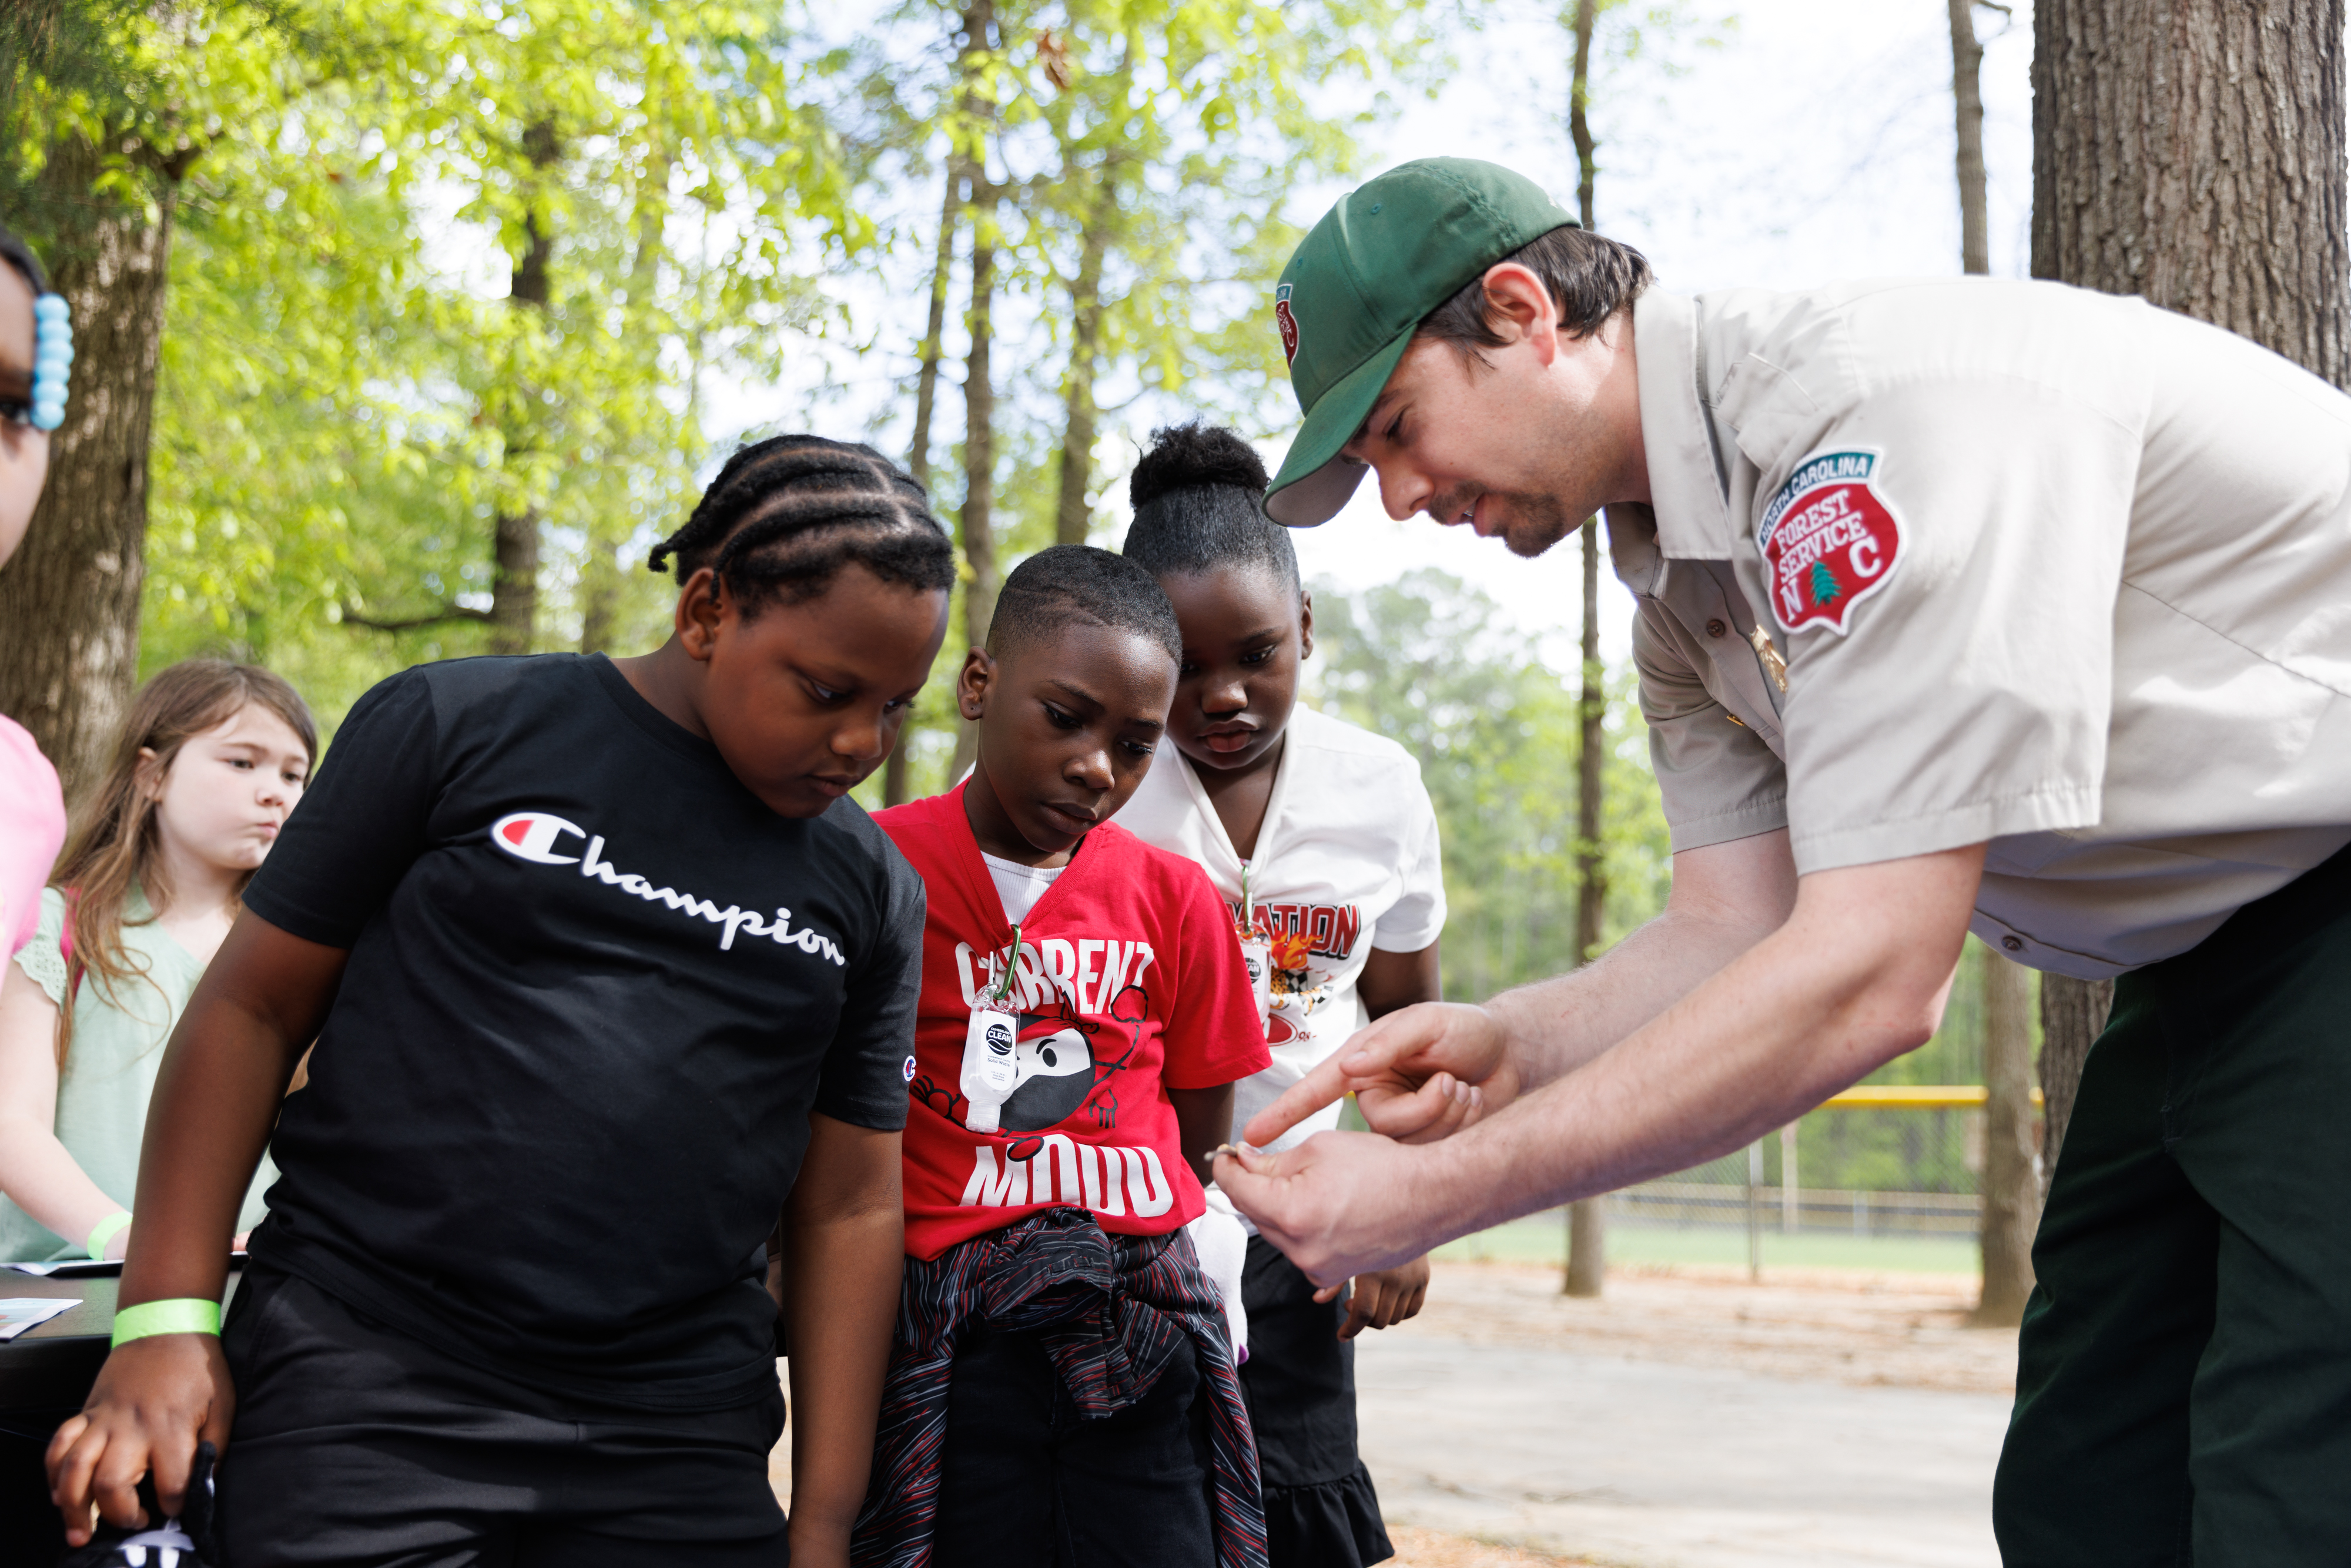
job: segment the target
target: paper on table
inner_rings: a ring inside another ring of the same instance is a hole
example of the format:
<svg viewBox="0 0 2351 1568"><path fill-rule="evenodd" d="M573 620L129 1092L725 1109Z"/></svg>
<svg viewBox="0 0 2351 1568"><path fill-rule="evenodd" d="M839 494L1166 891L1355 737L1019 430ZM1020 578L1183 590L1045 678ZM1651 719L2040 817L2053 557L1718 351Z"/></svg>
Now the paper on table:
<svg viewBox="0 0 2351 1568"><path fill-rule="evenodd" d="M78 1304L78 1299L28 1298L25 1299L0 1299L0 1341L10 1340L28 1329Z"/></svg>

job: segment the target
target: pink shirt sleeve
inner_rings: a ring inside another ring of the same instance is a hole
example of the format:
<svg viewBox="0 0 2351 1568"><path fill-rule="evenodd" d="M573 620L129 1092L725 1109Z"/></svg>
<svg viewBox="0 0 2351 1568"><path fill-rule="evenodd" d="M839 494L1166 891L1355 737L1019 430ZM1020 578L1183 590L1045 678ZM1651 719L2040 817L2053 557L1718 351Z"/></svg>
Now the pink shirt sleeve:
<svg viewBox="0 0 2351 1568"><path fill-rule="evenodd" d="M58 777L28 732L12 720L0 716L0 938L5 939L5 952L12 956L30 939L39 920L39 895L66 838L67 818Z"/></svg>

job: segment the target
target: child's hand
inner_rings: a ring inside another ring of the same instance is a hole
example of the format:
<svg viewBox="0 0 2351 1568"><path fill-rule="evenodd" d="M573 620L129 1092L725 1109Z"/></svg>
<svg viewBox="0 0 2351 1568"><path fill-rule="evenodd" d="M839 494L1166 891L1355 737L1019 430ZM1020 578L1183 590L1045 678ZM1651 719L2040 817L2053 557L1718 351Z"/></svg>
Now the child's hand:
<svg viewBox="0 0 2351 1568"><path fill-rule="evenodd" d="M182 1506L196 1445L205 1438L225 1450L234 1409L233 1383L216 1334L164 1333L135 1340L112 1351L82 1411L61 1426L48 1448L47 1462L52 1500L63 1514L69 1546L85 1545L93 1534L93 1504L109 1522L133 1530L150 1525L136 1496L137 1484L152 1467L158 1500L168 1515L176 1517Z"/></svg>
<svg viewBox="0 0 2351 1568"><path fill-rule="evenodd" d="M1348 1305L1348 1317L1336 1334L1341 1341L1352 1339L1366 1327L1379 1331L1416 1315L1424 1301L1431 1270L1426 1255L1392 1269L1355 1275ZM1328 1302L1341 1288L1333 1285L1316 1291L1316 1302Z"/></svg>

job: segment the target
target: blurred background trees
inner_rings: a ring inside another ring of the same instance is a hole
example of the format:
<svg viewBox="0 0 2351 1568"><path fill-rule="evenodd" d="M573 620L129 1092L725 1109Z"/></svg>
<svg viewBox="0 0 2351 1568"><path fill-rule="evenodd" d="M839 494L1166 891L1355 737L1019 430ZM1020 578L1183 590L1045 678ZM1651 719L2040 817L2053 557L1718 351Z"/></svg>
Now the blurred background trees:
<svg viewBox="0 0 2351 1568"><path fill-rule="evenodd" d="M725 448L782 425L869 436L923 476L964 549L957 627L980 634L1004 570L1053 540L1116 541L1125 465L1153 423L1192 413L1275 438L1295 417L1261 301L1311 209L1373 160L1434 150L1386 140L1421 89L1472 78L1478 150L1517 161L1610 231L1652 246L1667 287L1799 283L1842 271L2023 269L2024 213L2002 185L2003 136L2022 146L2019 41L2033 48L2032 270L2209 315L2340 380L2346 350L2341 0L2251 10L2196 0L2168 31L2116 0L1917 4L1917 34L1875 56L1851 47L1864 18L1896 9L1806 0L1776 62L1750 61L1730 126L1676 71L1735 35L1725 18L1685 0L867 0L823 10L788 0L16 0L0 12L0 218L35 241L74 305L82 351L41 515L0 582L0 707L30 726L72 784L90 775L138 674L198 652L266 661L298 681L329 727L373 680L417 660L499 650L640 649L663 634L672 584L642 570ZM1418 754L1443 813L1455 915L1446 944L1448 994L1472 998L1578 963L1656 910L1667 859L1638 715L1562 549L1539 616L1440 572L1317 587L1324 642L1310 697L1396 737ZM2018 1053L2038 1053L2054 1145L2104 997L2066 982L2032 989L1971 946L1938 1040L1878 1078L1996 1086L1989 1149L1963 1115L1806 1119L1805 1184L1881 1189L1948 1181L1962 1145L2008 1201L1985 1252L2021 1257L2033 1125ZM1899 100L1934 129L1930 201L1957 242L1889 269L1868 246L1933 225L1877 175ZM935 679L871 800L935 791L956 771L959 727ZM1687 198L1729 239L1713 261L1658 221L1659 203ZM1771 247L1809 225L1835 241L1774 275ZM1506 150L1518 120L1540 122L1540 164ZM1543 65L1513 77L1492 37Z"/></svg>

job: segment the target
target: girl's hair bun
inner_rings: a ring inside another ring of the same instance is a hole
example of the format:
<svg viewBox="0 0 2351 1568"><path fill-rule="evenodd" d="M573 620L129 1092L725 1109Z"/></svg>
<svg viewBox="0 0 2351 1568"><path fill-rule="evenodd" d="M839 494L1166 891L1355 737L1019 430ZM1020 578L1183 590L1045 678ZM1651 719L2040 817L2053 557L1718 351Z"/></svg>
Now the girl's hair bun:
<svg viewBox="0 0 2351 1568"><path fill-rule="evenodd" d="M1196 423L1155 430L1151 445L1134 470L1130 481L1130 504L1136 509L1173 491L1215 486L1234 486L1261 497L1270 480L1263 463L1252 446L1230 429Z"/></svg>

